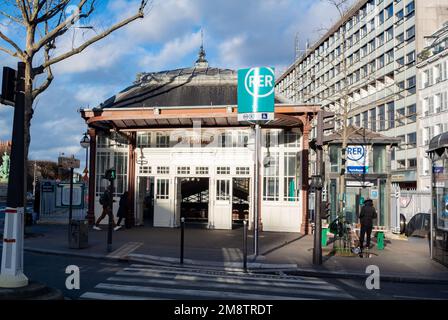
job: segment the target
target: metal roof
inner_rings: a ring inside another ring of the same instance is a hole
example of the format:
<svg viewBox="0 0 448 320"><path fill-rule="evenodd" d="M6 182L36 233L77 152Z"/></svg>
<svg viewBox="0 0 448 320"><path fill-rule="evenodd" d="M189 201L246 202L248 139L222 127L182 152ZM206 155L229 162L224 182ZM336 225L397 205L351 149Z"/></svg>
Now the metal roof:
<svg viewBox="0 0 448 320"><path fill-rule="evenodd" d="M441 134L440 134L431 139L427 153L431 153L434 152L439 149L448 149L448 132L446 132Z"/></svg>

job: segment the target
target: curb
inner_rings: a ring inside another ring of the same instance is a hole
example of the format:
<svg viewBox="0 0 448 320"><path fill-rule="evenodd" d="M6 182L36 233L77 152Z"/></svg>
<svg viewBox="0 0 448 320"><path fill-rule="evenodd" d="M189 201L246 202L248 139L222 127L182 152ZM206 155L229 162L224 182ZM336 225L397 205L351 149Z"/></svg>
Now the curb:
<svg viewBox="0 0 448 320"><path fill-rule="evenodd" d="M91 254L44 249L25 247L24 250L29 252L86 258L97 259L106 259L115 261L144 263L163 266L179 267L183 266L194 267L201 267L205 269L217 269L227 271L244 271L242 263L234 262L222 262L184 259L184 264L181 265L178 258L174 258L139 254L131 254L121 257L98 254ZM269 264L253 262L248 262L247 266L251 273L282 273L287 276L323 277L324 278L355 279L365 280L369 274L360 273L329 271L324 270L320 271L312 269L301 269L295 264ZM387 282L429 284L444 284L448 285L448 279L418 278L394 275L381 275L380 279Z"/></svg>

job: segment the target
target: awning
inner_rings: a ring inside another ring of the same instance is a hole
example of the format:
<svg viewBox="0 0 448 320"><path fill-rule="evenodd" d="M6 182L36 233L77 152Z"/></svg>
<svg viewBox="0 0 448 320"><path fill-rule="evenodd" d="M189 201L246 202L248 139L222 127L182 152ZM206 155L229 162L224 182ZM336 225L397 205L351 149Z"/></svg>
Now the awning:
<svg viewBox="0 0 448 320"><path fill-rule="evenodd" d="M429 149L425 152L429 153L432 153L440 149L448 149L448 132L447 132L440 134L430 140Z"/></svg>

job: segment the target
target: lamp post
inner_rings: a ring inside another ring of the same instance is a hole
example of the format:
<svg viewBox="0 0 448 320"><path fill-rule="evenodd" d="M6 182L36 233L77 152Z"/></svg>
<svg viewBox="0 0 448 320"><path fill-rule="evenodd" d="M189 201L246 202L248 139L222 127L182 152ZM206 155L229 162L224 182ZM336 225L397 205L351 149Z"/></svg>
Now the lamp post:
<svg viewBox="0 0 448 320"><path fill-rule="evenodd" d="M90 139L88 136L87 131L82 138L80 142L81 147L85 149L86 151L86 157L85 168L84 173L87 178L88 172L88 151L90 144Z"/></svg>

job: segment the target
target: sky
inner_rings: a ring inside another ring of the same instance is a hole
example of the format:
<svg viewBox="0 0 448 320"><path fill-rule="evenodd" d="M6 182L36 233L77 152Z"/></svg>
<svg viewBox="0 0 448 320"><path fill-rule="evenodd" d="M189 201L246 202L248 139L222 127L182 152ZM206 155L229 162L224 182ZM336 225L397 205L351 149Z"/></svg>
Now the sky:
<svg viewBox="0 0 448 320"><path fill-rule="evenodd" d="M31 128L30 160L56 160L59 154L74 155L81 160L81 170L85 166L85 152L78 144L87 128L78 110L82 108L94 107L131 84L139 72L153 72L194 66L201 43L201 28L204 35L204 46L210 66L234 69L256 66L274 66L278 75L294 62L295 52L295 37L299 37L299 49L304 50L307 41L313 42L338 19L336 11L326 0L154 0L144 19L138 20L90 47L80 54L58 64L53 69L55 79L48 90L40 95L34 106L35 112ZM116 21L132 15L137 11L140 1L135 0L98 0L99 4L89 20L80 24L94 29L75 28L56 43L56 52L63 52L91 37ZM0 105L0 140L11 140L13 112L11 107ZM0 29L21 44L25 41L22 32L9 25L0 15ZM0 65L16 66L16 60L0 51ZM5 46L1 39L0 46Z"/></svg>

